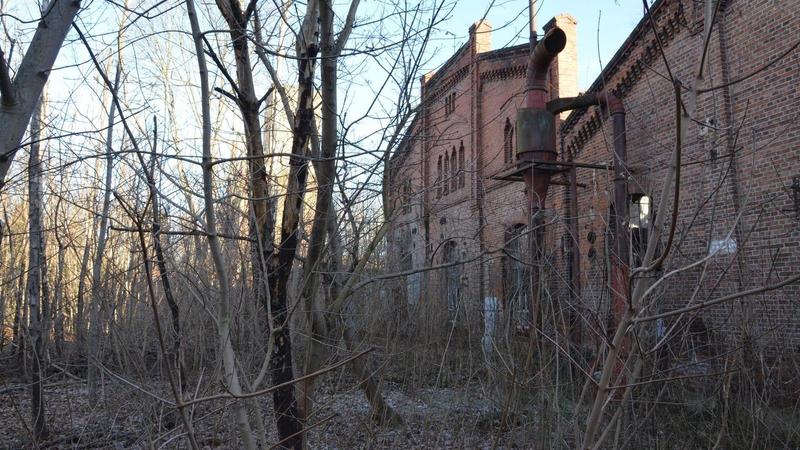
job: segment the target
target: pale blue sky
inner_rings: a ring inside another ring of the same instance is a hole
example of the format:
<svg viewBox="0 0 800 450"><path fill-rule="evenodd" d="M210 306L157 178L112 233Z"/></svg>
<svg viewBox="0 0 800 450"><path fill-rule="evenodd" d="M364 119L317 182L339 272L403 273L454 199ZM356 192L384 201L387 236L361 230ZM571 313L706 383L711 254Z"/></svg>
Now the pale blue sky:
<svg viewBox="0 0 800 450"><path fill-rule="evenodd" d="M537 25L541 35L541 27L557 14L568 13L577 20L579 71L579 85L582 90L586 89L599 74L601 67L600 60L604 65L608 62L643 16L643 8L641 0L538 0ZM496 49L525 42L528 38L528 0L460 0L447 21L441 28L448 30L449 38L439 38L436 47L441 49L431 61L431 70L438 68L467 38L469 26L485 15L493 27L492 38L492 48ZM598 57L598 18L599 22L599 62Z"/></svg>

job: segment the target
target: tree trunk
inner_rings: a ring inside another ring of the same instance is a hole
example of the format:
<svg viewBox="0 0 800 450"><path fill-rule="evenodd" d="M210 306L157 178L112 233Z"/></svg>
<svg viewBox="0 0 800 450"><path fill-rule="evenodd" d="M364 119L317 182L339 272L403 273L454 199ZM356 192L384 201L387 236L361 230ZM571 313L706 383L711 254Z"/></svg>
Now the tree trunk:
<svg viewBox="0 0 800 450"><path fill-rule="evenodd" d="M17 276L17 286L15 294L15 312L12 329L13 342L16 346L16 359L18 367L23 367L24 362L25 334L21 329L26 326L26 316L23 302L25 286L26 261L24 257L20 256L20 267Z"/></svg>
<svg viewBox="0 0 800 450"><path fill-rule="evenodd" d="M66 248L56 233L58 247L57 260L57 270L55 284L55 295L53 305L53 322L55 350L58 356L63 355L64 347L64 292L65 286L63 280L65 261Z"/></svg>
<svg viewBox="0 0 800 450"><path fill-rule="evenodd" d="M270 356L272 384L283 384L294 378L288 317L288 281L297 246L297 233L308 171L307 163L303 158L312 129L313 109L312 105L314 64L317 48L312 39L305 45L299 59L300 85L299 111L295 118L288 187L281 227L281 244L276 257L273 250L274 225L268 199L269 192L263 155L263 145L259 115L259 104L254 89L246 29L248 17L244 14L238 1L228 0L217 0L217 4L228 25L235 56L237 72L237 101L243 117L245 134L250 167L250 185L254 218L251 222L251 234L256 241L254 252L254 288L267 313L271 334L274 338L273 352ZM299 417L293 385L273 391L273 400L279 437L286 448L302 448L301 421ZM304 22L306 28L314 25L309 16L316 16L316 3L310 1ZM268 266L268 276L264 277L264 261ZM263 286L267 280L268 290Z"/></svg>
<svg viewBox="0 0 800 450"><path fill-rule="evenodd" d="M30 322L28 330L30 347L31 375L31 403L33 435L36 443L41 442L46 434L44 400L42 389L42 380L45 369L45 352L42 325L42 317L41 302L44 254L42 243L44 231L42 225L42 172L40 156L40 138L41 134L43 101L39 102L31 123L31 138L33 142L30 148L30 155L28 167L29 181L29 245L28 280L27 285Z"/></svg>
<svg viewBox="0 0 800 450"><path fill-rule="evenodd" d="M154 132L150 171L147 179L152 207L152 235L157 265L160 275L163 291L171 313L173 338L173 348L172 348L174 364L178 372L178 384L180 392L184 394L187 387L186 378L186 373L181 352L181 341L180 310L172 291L161 242L161 229L159 203L159 195L155 183L154 173L156 164L157 126L157 121L154 117Z"/></svg>
<svg viewBox="0 0 800 450"><path fill-rule="evenodd" d="M104 252L106 246L110 207L113 166L113 128L116 109L112 103L109 107L107 126L106 145L106 168L104 190L104 195L100 220L97 248L92 269L92 281L91 288L92 292L90 310L90 324L88 350L88 372L87 377L89 401L92 406L97 405L98 395L98 384L99 370L95 361L100 358L99 349L99 341L102 328L100 307L105 293L101 286L101 274ZM121 63L117 63L114 85L114 95L118 91L121 72Z"/></svg>
<svg viewBox="0 0 800 450"><path fill-rule="evenodd" d="M320 19L321 29L320 44L322 55L320 64L321 72L321 100L322 105L321 150L318 161L314 165L318 188L314 216L308 249L301 279L303 284L302 295L310 331L304 373L314 373L322 366L325 353L322 343L328 338L329 328L326 322L324 300L319 302L319 272L326 236L328 217L331 212L333 185L336 167L337 129L337 98L336 94L337 82L337 56L333 36L333 17L332 4L324 0L320 1ZM312 414L315 378L308 378L301 385L301 409L304 421Z"/></svg>
<svg viewBox="0 0 800 450"><path fill-rule="evenodd" d="M338 138L338 101L337 97L338 77L338 59L351 31L359 0L355 0L351 3L345 23L338 39L334 40L333 23L333 3L329 0L321 0L320 9L321 36L320 41L321 54L321 98L322 102L321 152L319 160L314 166L318 185L315 214L303 278L305 285L303 290L308 322L311 329L305 373L313 373L321 367L325 353L321 343L328 341L332 338L331 331L337 328L335 321L341 311L333 303L327 304L314 300L319 294L319 268L325 243L325 235L334 235L328 231L334 212L332 206L334 180L336 171L336 158ZM368 369L363 358L351 362L351 367L368 399L376 422L397 424L401 419L383 399L380 384L374 380L372 371ZM314 378L308 378L302 385L304 419L310 415L313 404ZM343 322L346 347L351 350L354 346L353 331ZM320 313L320 303L325 313Z"/></svg>
<svg viewBox="0 0 800 450"><path fill-rule="evenodd" d="M217 235L213 193L213 179L211 151L211 127L208 73L203 47L201 33L192 0L186 0L188 15L190 20L201 82L203 191L207 238L219 284L218 332L220 350L227 387L234 395L241 394L241 386L238 376L230 333L230 289L227 269L224 262ZM245 448L249 450L257 447L243 401L235 401L234 408L236 425Z"/></svg>
<svg viewBox="0 0 800 450"><path fill-rule="evenodd" d="M84 351L86 342L86 333L84 300L86 289L86 279L88 272L88 267L91 245L91 237L95 235L99 217L95 217L90 223L86 230L84 246L79 273L78 289L76 297L76 312L73 323L78 352L81 353Z"/></svg>
<svg viewBox="0 0 800 450"><path fill-rule="evenodd" d="M6 310L6 299L10 290L8 287L8 282L4 281L0 287L0 354L5 346L6 330L5 326ZM5 251L3 247L3 239L5 236L5 232L6 222L0 220L0 267L5 267L6 260L5 259ZM9 255L12 259L12 268L13 266L13 255ZM3 276L8 275L5 272Z"/></svg>
<svg viewBox="0 0 800 450"><path fill-rule="evenodd" d="M289 327L288 304L288 283L299 240L299 228L303 201L306 189L308 170L308 161L304 158L313 128L313 107L315 58L318 50L312 29L316 15L316 2L309 2L302 35L310 38L298 46L301 50L298 61L299 88L298 111L294 116L293 135L287 190L285 198L281 223L281 244L276 255L271 256L269 260L269 280L272 320L272 328L274 335L274 348L270 363L273 386L284 383L294 379ZM299 449L303 448L303 437L298 434L303 427L298 412L293 385L274 391L273 398L279 432L286 448Z"/></svg>

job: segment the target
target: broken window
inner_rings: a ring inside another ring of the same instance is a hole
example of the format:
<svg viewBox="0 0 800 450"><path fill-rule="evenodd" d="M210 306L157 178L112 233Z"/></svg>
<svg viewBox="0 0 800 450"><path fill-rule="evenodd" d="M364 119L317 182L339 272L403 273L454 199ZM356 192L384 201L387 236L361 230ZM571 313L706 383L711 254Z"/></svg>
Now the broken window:
<svg viewBox="0 0 800 450"><path fill-rule="evenodd" d="M523 224L517 224L510 227L506 233L506 242L503 269L504 301L505 307L509 312L515 326L527 327L531 324L530 301L530 266L526 263L528 252L528 239L527 226Z"/></svg>
<svg viewBox="0 0 800 450"><path fill-rule="evenodd" d="M631 261L633 267L640 267L645 254L652 222L652 207L650 197L640 194L631 195L631 202L629 212L629 222L631 241Z"/></svg>

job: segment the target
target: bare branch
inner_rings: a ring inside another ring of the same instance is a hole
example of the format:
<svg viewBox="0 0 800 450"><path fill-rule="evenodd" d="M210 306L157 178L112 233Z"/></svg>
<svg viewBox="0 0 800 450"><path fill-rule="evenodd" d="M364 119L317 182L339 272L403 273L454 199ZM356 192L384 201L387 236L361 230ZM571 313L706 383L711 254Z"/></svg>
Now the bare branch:
<svg viewBox="0 0 800 450"><path fill-rule="evenodd" d="M10 77L9 68L5 59L5 55L1 47L0 49L0 97L2 97L2 105L8 107L13 106L17 103Z"/></svg>
<svg viewBox="0 0 800 450"><path fill-rule="evenodd" d="M699 93L705 93L724 88L732 85L737 84L754 76L767 69L781 60L795 50L800 44L800 38L793 45L773 59L771 60L747 74L730 81L722 84L699 89L696 91Z"/></svg>

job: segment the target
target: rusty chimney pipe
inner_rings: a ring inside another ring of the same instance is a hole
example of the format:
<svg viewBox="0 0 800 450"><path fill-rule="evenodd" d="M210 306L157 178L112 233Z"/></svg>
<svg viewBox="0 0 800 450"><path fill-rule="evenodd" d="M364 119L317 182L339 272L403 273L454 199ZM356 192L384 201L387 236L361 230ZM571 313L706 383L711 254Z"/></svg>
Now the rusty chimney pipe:
<svg viewBox="0 0 800 450"><path fill-rule="evenodd" d="M538 324L540 320L539 297L539 275L537 267L542 262L544 239L541 210L543 210L553 168L539 165L541 161L553 161L557 160L555 115L546 109L546 103L548 98L547 79L550 66L555 57L566 47L566 34L557 27L552 27L543 38L536 43L531 52L527 70L526 94L524 108L518 110L516 119L517 161L522 164L530 163L530 167L523 172L526 189L529 222L529 249L532 265L530 286L532 290L529 300L529 310L533 324ZM532 32L531 37L533 45L536 34Z"/></svg>
<svg viewBox="0 0 800 450"><path fill-rule="evenodd" d="M547 95L547 77L550 65L557 55L566 46L566 34L560 29L554 26L537 44L531 54L527 70L527 77L525 107L518 111L516 120L517 160L521 162L544 161L555 161L557 157L556 142L555 115L546 109ZM524 173L531 211L543 208L552 172L534 167Z"/></svg>
<svg viewBox="0 0 800 450"><path fill-rule="evenodd" d="M550 65L557 55L565 48L567 41L567 37L563 30L557 27L553 27L547 33L542 40L538 41L532 51L526 74L526 97L525 108L545 109L545 105L547 101L547 88L546 81Z"/></svg>

